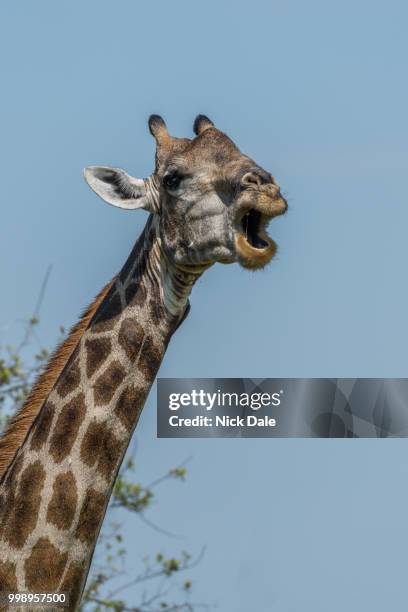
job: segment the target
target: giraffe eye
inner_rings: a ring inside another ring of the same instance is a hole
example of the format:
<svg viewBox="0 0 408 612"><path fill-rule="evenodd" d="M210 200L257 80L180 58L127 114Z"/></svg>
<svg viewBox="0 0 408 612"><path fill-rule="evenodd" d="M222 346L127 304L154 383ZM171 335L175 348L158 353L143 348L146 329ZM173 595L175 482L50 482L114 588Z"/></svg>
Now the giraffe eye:
<svg viewBox="0 0 408 612"><path fill-rule="evenodd" d="M182 177L177 173L173 173L165 176L164 175L163 182L164 186L169 189L172 190L176 189L179 185L181 181Z"/></svg>

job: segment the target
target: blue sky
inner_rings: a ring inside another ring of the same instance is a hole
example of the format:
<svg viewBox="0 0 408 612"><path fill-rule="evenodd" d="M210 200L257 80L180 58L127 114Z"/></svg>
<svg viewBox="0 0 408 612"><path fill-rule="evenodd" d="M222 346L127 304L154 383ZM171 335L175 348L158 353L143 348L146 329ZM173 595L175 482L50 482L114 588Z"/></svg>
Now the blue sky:
<svg viewBox="0 0 408 612"><path fill-rule="evenodd" d="M279 255L267 270L253 275L235 266L216 266L193 289L191 314L172 341L160 372L163 377L407 376L408 294L406 279L408 207L406 182L408 90L406 72L408 7L405 2L242 1L172 2L97 1L61 3L39 0L35 3L5 0L0 9L2 219L1 223L2 293L0 326L2 342L16 341L21 336L21 320L31 313L47 265L54 265L42 311L41 342L54 343L60 323L69 326L102 285L119 270L145 222L146 214L122 212L101 203L83 182L82 167L91 164L119 165L135 175L146 176L153 168L154 143L145 125L150 112L162 113L174 135L191 135L194 116L203 112L234 139L239 147L275 175L290 203L290 213L274 222L270 230L280 247ZM139 477L147 481L191 455L189 482L166 488L151 517L164 528L184 536L179 547L197 551L206 544L206 556L194 573L196 600L217 603L222 612L272 611L280 612L407 611L406 579L408 455L405 440L156 440L155 393L153 389L136 434ZM135 520L128 527L134 561L148 551L177 549L179 541L165 540Z"/></svg>

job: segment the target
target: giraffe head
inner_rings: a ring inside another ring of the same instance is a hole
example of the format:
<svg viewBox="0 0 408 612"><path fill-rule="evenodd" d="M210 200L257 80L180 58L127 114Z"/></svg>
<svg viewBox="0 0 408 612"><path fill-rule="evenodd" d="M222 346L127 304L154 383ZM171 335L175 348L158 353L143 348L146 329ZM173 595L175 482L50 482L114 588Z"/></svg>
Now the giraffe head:
<svg viewBox="0 0 408 612"><path fill-rule="evenodd" d="M156 141L156 165L154 173L148 179L140 179L129 176L125 171L116 168L92 166L85 169L85 177L89 185L102 199L115 206L127 209L142 208L159 216L159 229L161 244L166 254L173 263L184 268L210 265L216 262L229 263L237 261L245 268L255 269L264 267L275 255L277 247L266 231L269 220L287 211L287 205L274 178L249 157L243 154L229 137L215 127L211 120L200 114L194 122L195 139L177 138L170 135L163 119L157 115L152 115L149 120L149 128Z"/></svg>

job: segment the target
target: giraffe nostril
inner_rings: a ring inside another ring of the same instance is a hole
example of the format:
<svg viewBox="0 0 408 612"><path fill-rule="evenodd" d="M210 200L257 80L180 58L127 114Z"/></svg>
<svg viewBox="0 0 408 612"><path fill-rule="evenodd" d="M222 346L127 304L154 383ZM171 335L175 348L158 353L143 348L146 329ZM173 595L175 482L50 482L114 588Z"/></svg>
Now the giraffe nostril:
<svg viewBox="0 0 408 612"><path fill-rule="evenodd" d="M247 173L242 177L241 181L241 185L245 186L256 185L260 185L261 183L260 178L258 177L253 173Z"/></svg>
<svg viewBox="0 0 408 612"><path fill-rule="evenodd" d="M273 183L272 176L268 173L260 168L257 168L245 173L241 179L241 184L243 187L247 187L255 185L258 186Z"/></svg>

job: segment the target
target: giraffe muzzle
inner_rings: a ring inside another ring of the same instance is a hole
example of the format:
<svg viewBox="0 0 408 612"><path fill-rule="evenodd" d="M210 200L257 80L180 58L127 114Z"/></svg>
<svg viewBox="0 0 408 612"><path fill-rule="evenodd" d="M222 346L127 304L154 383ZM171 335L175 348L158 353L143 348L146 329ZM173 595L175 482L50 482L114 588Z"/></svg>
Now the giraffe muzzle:
<svg viewBox="0 0 408 612"><path fill-rule="evenodd" d="M265 190L257 194L255 198L253 193L250 201L244 202L240 205L235 221L235 245L239 263L244 267L250 269L255 269L262 268L270 262L277 250L277 245L267 233L267 228L270 220L285 213L287 209L287 203L278 190L272 197Z"/></svg>

